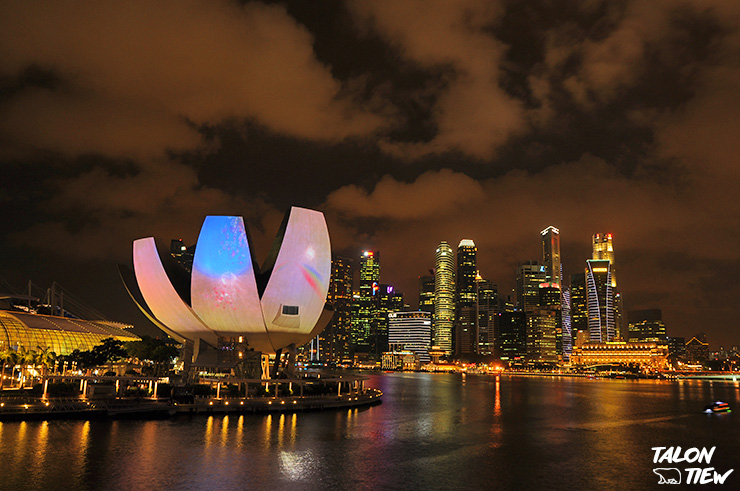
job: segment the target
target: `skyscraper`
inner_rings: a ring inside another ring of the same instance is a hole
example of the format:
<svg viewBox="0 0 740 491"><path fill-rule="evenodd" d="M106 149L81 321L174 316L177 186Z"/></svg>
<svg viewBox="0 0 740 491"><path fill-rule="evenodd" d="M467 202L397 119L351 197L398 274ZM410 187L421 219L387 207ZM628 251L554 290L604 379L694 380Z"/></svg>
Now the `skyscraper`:
<svg viewBox="0 0 740 491"><path fill-rule="evenodd" d="M529 261L520 265L517 270L516 290L518 310L527 311L536 308L539 304L539 288L541 284L546 282L547 275L545 266L539 265L537 261Z"/></svg>
<svg viewBox="0 0 740 491"><path fill-rule="evenodd" d="M593 248L592 259L599 260L610 260L610 265L612 296L612 303L614 323L616 332L616 337L621 339L621 333L623 330L623 314L622 297L617 288L617 284L615 262L615 256L613 244L613 236L610 232L606 234L594 234L592 238L592 246Z"/></svg>
<svg viewBox="0 0 740 491"><path fill-rule="evenodd" d="M478 332L477 285L476 281L477 273L476 255L477 249L473 241L469 239L464 239L459 242L457 253L457 264L455 310L455 320L453 332L453 349L456 354L472 354L478 352Z"/></svg>
<svg viewBox="0 0 740 491"><path fill-rule="evenodd" d="M572 339L575 341L578 331L588 332L588 307L587 300L586 277L585 272L572 274L570 277L570 312Z"/></svg>
<svg viewBox="0 0 740 491"><path fill-rule="evenodd" d="M500 336L498 341L500 354L502 360L509 361L521 360L526 354L526 343L527 317L525 312L519 311L507 312L498 313L499 319L499 330Z"/></svg>
<svg viewBox="0 0 740 491"><path fill-rule="evenodd" d="M478 276L476 280L477 284L478 308L478 353L482 355L498 355L497 345L499 321L499 303L497 285Z"/></svg>
<svg viewBox="0 0 740 491"><path fill-rule="evenodd" d="M452 333L455 310L455 262L452 249L446 241L442 241L436 249L435 262L435 312L433 324L433 345L438 346L444 351L447 356L452 355Z"/></svg>
<svg viewBox="0 0 740 491"><path fill-rule="evenodd" d="M617 284L616 280L613 243L613 237L611 233L605 234L594 234L592 238L592 245L593 249L592 258L594 260L609 260L611 264L611 284L612 288L616 288Z"/></svg>
<svg viewBox="0 0 740 491"><path fill-rule="evenodd" d="M353 281L352 262L350 258L334 255L332 259L332 265L327 302L333 306L334 312L331 323L319 334L320 353L322 361L338 363L350 358L350 340L352 313L352 285Z"/></svg>
<svg viewBox="0 0 740 491"><path fill-rule="evenodd" d="M376 334L377 326L378 295L379 288L380 266L380 254L376 251L363 251L360 257L360 274L358 308L356 342L355 350L358 352L372 352L373 340Z"/></svg>
<svg viewBox="0 0 740 491"><path fill-rule="evenodd" d="M561 301L562 331L562 351L564 360L569 360L572 353L573 339L571 305L571 294L570 289L566 289L562 290Z"/></svg>
<svg viewBox="0 0 740 491"><path fill-rule="evenodd" d="M600 260L587 260L586 282L587 286L588 324L591 342L600 343L614 341L616 333L614 321L613 296L610 269L611 262L607 259Z"/></svg>
<svg viewBox="0 0 740 491"><path fill-rule="evenodd" d="M546 282L561 286L562 267L561 264L559 230L553 226L549 226L545 230L541 231L542 246L543 252L543 264L546 269Z"/></svg>
<svg viewBox="0 0 740 491"><path fill-rule="evenodd" d="M557 333L560 327L560 312L559 307L544 307L536 308L532 311L526 313L526 320L527 324L526 331L526 356L529 361L542 362L557 362L560 355L558 348Z"/></svg>
<svg viewBox="0 0 740 491"><path fill-rule="evenodd" d="M377 300L377 304L375 324L375 333L371 341L371 352L379 359L382 355L382 353L388 350L388 330L389 320L388 316L389 312L399 312L403 310L404 305L402 293L395 290L393 285L381 284L376 295Z"/></svg>
<svg viewBox="0 0 740 491"><path fill-rule="evenodd" d="M434 290L435 280L433 275L425 275L419 277L419 310L425 311L434 314Z"/></svg>

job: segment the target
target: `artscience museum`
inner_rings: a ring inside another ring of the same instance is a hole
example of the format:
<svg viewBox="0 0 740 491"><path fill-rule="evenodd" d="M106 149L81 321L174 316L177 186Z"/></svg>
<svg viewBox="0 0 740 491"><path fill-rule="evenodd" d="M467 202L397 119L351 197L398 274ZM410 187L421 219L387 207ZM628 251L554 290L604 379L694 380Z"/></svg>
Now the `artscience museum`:
<svg viewBox="0 0 740 491"><path fill-rule="evenodd" d="M268 256L260 266L256 260L242 216L206 216L195 247L191 270L189 274L167 253L159 254L153 237L139 239L133 242L133 271L123 266L119 269L127 289L138 306L153 323L184 345L193 362L215 356L223 361L225 354L236 360L257 352L264 355L275 354L278 361L282 352L295 355L295 348L304 344L317 335L330 321L333 312L326 302L331 270L331 252L327 225L321 212L293 206L285 216Z"/></svg>

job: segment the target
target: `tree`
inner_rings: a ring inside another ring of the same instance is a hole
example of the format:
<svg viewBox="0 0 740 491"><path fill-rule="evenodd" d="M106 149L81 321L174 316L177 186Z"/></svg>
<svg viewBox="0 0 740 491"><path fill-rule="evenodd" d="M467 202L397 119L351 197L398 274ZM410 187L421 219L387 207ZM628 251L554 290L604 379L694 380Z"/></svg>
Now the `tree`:
<svg viewBox="0 0 740 491"><path fill-rule="evenodd" d="M4 385L5 373L7 364L9 364L14 368L17 363L17 355L15 351L9 348L7 348L0 352L0 358L3 363L2 368L2 372L0 372L0 391L4 390ZM12 376L11 379L12 382Z"/></svg>
<svg viewBox="0 0 740 491"><path fill-rule="evenodd" d="M46 379L46 376L49 368L54 366L57 356L55 352L51 351L50 347L41 348L40 346L36 346L38 347L36 363L41 366L42 372L42 381Z"/></svg>
<svg viewBox="0 0 740 491"><path fill-rule="evenodd" d="M27 350L21 345L17 351L18 362L21 366L21 381L20 388L22 389L25 384L25 380L29 365L35 366L37 354L34 350Z"/></svg>
<svg viewBox="0 0 740 491"><path fill-rule="evenodd" d="M78 368L89 368L105 364L112 361L116 361L128 357L127 351L123 348L123 342L112 338L108 338L103 340L101 344L94 347L88 351L75 350L69 355L64 358L69 361L75 362Z"/></svg>
<svg viewBox="0 0 740 491"><path fill-rule="evenodd" d="M179 349L169 340L164 340L153 338L149 336L143 336L141 341L134 341L125 343L125 348L131 357L136 358L141 361L148 361L153 362L156 375L159 375L167 369L174 358L179 356Z"/></svg>

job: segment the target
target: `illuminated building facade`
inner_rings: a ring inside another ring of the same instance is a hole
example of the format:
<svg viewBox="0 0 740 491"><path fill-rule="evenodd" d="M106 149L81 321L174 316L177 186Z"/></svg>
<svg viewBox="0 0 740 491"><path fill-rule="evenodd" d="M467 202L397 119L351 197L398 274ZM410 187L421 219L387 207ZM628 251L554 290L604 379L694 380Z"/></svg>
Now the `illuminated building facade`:
<svg viewBox="0 0 740 491"><path fill-rule="evenodd" d="M688 363L699 363L707 361L709 358L709 344L703 334L698 334L685 343L684 356Z"/></svg>
<svg viewBox="0 0 740 491"><path fill-rule="evenodd" d="M615 255L613 243L613 235L609 233L605 234L594 234L592 237L592 260L606 260L610 261L611 286L612 292L612 307L613 311L612 316L614 320L615 329L617 338L621 338L621 333L623 328L622 321L623 314L622 297L617 288L616 270L615 263Z"/></svg>
<svg viewBox="0 0 740 491"><path fill-rule="evenodd" d="M614 320L613 299L610 270L610 260L587 260L586 282L587 286L588 324L591 342L598 343L610 342L615 340L616 333Z"/></svg>
<svg viewBox="0 0 740 491"><path fill-rule="evenodd" d="M546 269L546 282L560 286L562 282L561 278L562 274L561 258L560 253L560 234L558 229L552 226L550 226L541 232L543 255L543 264Z"/></svg>
<svg viewBox="0 0 740 491"><path fill-rule="evenodd" d="M332 267L327 302L334 308L334 314L330 323L319 335L319 341L322 361L337 363L351 359L350 346L350 336L352 328L351 322L352 318L352 285L353 281L352 260L346 257L334 255L332 259Z"/></svg>
<svg viewBox="0 0 740 491"><path fill-rule="evenodd" d="M574 335L579 331L588 331L588 307L587 298L586 277L585 273L577 273L570 276L570 286L571 318L571 328Z"/></svg>
<svg viewBox="0 0 740 491"><path fill-rule="evenodd" d="M611 267L611 284L612 288L616 288L617 286L615 271L613 240L612 234L609 233L605 234L594 234L592 237L592 260L606 260L610 261Z"/></svg>
<svg viewBox="0 0 740 491"><path fill-rule="evenodd" d="M81 351L87 351L100 344L104 339L111 338L124 342L141 340L138 336L126 330L133 326L107 321L91 321L74 318L29 313L24 312L0 310L0 351L7 349L17 350L22 347L28 350L35 350L39 348L47 348L58 355L68 355L77 349Z"/></svg>
<svg viewBox="0 0 740 491"><path fill-rule="evenodd" d="M434 314L434 297L435 295L434 290L435 280L433 275L425 275L419 277L419 310L425 311Z"/></svg>
<svg viewBox="0 0 740 491"><path fill-rule="evenodd" d="M668 357L669 353L667 344L651 342L639 343L609 342L607 343L586 343L581 346L574 347L572 357L572 363L580 365L634 364L636 364L656 370L668 368Z"/></svg>
<svg viewBox="0 0 740 491"><path fill-rule="evenodd" d="M530 261L520 265L517 270L516 287L517 303L519 310L526 311L532 310L539 306L539 287L541 283L545 283L547 278L546 266L539 265L537 261Z"/></svg>
<svg viewBox="0 0 740 491"><path fill-rule="evenodd" d="M568 361L572 352L573 342L573 333L571 325L571 297L569 288L562 291L561 301L562 331L562 351L564 360Z"/></svg>
<svg viewBox="0 0 740 491"><path fill-rule="evenodd" d="M371 353L376 345L374 339L376 335L379 304L378 299L380 271L380 254L376 251L363 251L360 257L359 306L357 317L355 352Z"/></svg>
<svg viewBox="0 0 740 491"><path fill-rule="evenodd" d="M499 316L498 295L497 285L478 276L476 280L477 288L478 336L478 353L482 355L498 355L497 345Z"/></svg>
<svg viewBox="0 0 740 491"><path fill-rule="evenodd" d="M497 314L499 317L499 349L502 360L507 361L521 360L526 356L527 344L527 317L524 311L508 311Z"/></svg>
<svg viewBox="0 0 740 491"><path fill-rule="evenodd" d="M476 281L477 273L477 249L473 241L469 239L462 239L457 248L456 292L455 303L456 310L453 334L453 349L456 354L470 354L477 353L478 347L478 320L477 297L477 285Z"/></svg>
<svg viewBox="0 0 740 491"><path fill-rule="evenodd" d="M395 348L399 347L404 350L412 352L416 354L421 363L425 364L430 362L429 350L431 346L431 333L432 319L429 312L421 311L399 312L391 312L388 314L389 322L389 335L388 342L389 346Z"/></svg>
<svg viewBox="0 0 740 491"><path fill-rule="evenodd" d="M455 262L453 250L446 241L442 241L436 249L435 260L435 313L433 323L433 344L443 350L447 356L453 355L452 335L455 312Z"/></svg>
<svg viewBox="0 0 740 491"><path fill-rule="evenodd" d="M375 323L376 329L371 345L371 352L378 357L384 352L388 350L388 334L389 320L388 316L390 312L402 311L404 309L403 294L399 292L391 285L381 284L376 295L377 301L377 306Z"/></svg>
<svg viewBox="0 0 740 491"><path fill-rule="evenodd" d="M560 358L560 353L558 349L558 331L560 327L560 315L559 306L548 308L546 307L536 308L526 313L526 357L528 361L539 362L557 362Z"/></svg>
<svg viewBox="0 0 740 491"><path fill-rule="evenodd" d="M331 253L327 227L322 213L294 206L286 215L265 263L261 267L253 261L251 248L242 217L232 216L209 216L205 219L197 241L188 291L182 292L169 278L158 253L153 236L137 240L133 244L133 275L122 266L121 274L129 293L140 308L158 327L185 345L195 360L202 349L212 349L219 353L225 347L243 352L248 349L267 354L279 354L285 349L294 360L296 348L315 338L331 319L332 311L325 307L331 272Z"/></svg>
<svg viewBox="0 0 740 491"><path fill-rule="evenodd" d="M660 342L666 342L667 338L666 331L666 327L662 320L662 311L659 309L648 309L646 310L638 310L628 312L628 322L629 342L647 342L651 341Z"/></svg>

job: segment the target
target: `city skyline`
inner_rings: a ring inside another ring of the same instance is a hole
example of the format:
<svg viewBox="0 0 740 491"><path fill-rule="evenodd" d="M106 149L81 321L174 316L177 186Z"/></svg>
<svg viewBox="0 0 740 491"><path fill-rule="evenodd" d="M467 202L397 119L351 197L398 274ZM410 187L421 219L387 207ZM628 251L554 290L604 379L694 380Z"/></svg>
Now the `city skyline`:
<svg viewBox="0 0 740 491"><path fill-rule="evenodd" d="M157 333L129 301L115 267L130 260L131 242L148 235L193 245L206 215L244 215L257 257L265 257L284 213L292 204L324 212L334 253L355 259L363 249L383 253L382 284L392 284L414 302L419 280L434 265L434 250L443 239L454 247L463 237L475 241L478 270L503 293L513 289L517 265L543 257L538 233L552 225L559 230L562 282L583 271L594 234L613 233L623 311L660 308L669 333L688 338L703 330L714 347L738 342L738 284L726 280L740 274L737 190L740 180L736 159L740 34L740 7L730 2L526 2L321 2L211 2L195 1L105 5L83 2L62 5L4 4L0 35L0 166L3 170L0 276L21 290L29 279L42 286L57 282L112 318L134 324L140 333Z"/></svg>

